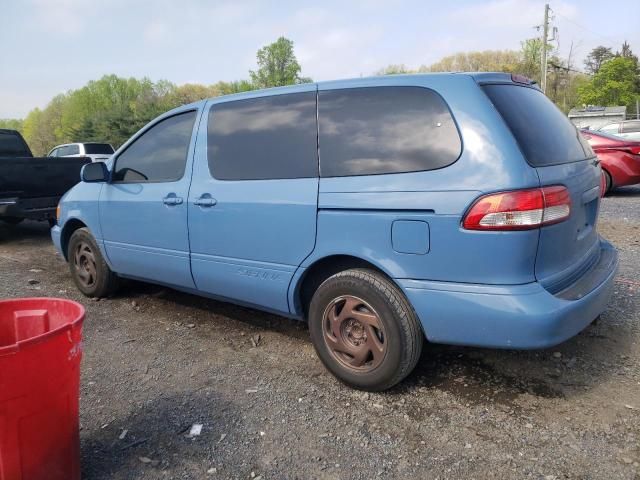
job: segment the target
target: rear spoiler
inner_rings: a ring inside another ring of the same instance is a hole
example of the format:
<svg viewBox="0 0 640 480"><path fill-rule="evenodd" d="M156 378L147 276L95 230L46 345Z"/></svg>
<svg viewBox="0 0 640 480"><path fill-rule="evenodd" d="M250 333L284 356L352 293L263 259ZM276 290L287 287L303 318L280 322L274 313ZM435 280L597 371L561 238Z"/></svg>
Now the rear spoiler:
<svg viewBox="0 0 640 480"><path fill-rule="evenodd" d="M483 72L477 73L470 74L479 85L496 84L514 84L539 89L537 82L524 75L516 74L493 72Z"/></svg>

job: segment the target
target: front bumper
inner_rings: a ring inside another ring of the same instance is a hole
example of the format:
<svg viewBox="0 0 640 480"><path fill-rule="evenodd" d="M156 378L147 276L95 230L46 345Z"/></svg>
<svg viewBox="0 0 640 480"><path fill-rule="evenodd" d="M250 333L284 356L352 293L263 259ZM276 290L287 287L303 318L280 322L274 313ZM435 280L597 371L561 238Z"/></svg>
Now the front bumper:
<svg viewBox="0 0 640 480"><path fill-rule="evenodd" d="M498 348L531 349L550 347L569 339L581 331L605 310L611 296L618 264L617 250L609 243L601 239L600 260L572 285L554 296L537 282L521 285L496 286L413 280L397 280L416 311L428 340L437 343Z"/></svg>
<svg viewBox="0 0 640 480"><path fill-rule="evenodd" d="M62 249L61 240L61 234L62 230L60 226L55 225L50 229L52 241L58 253L64 258L66 258L66 256Z"/></svg>

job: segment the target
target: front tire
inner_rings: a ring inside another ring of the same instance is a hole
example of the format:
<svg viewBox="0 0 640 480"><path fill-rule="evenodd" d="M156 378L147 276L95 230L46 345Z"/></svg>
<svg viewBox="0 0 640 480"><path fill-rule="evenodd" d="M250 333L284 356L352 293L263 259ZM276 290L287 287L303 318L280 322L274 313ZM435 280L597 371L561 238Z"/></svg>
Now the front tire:
<svg viewBox="0 0 640 480"><path fill-rule="evenodd" d="M118 283L118 278L115 273L110 270L95 240L87 228L80 228L73 232L69 241L67 252L68 261L72 278L77 287L85 296L92 297L106 297L113 293L117 289Z"/></svg>
<svg viewBox="0 0 640 480"><path fill-rule="evenodd" d="M390 388L402 380L412 371L420 357L424 336L415 313L402 293L389 279L376 271L364 269L352 269L335 274L322 283L313 296L309 309L309 326L311 339L318 355L328 370L341 381L355 388L370 391L382 391Z"/></svg>

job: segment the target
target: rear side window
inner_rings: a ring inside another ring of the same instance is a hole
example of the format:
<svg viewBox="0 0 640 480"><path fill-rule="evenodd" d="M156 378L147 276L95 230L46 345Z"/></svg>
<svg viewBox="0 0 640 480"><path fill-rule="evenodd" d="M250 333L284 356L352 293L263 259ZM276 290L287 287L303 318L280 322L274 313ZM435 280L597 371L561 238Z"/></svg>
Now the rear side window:
<svg viewBox="0 0 640 480"><path fill-rule="evenodd" d="M110 144L106 144L89 143L84 145L85 149L85 154L110 154L114 153L114 151Z"/></svg>
<svg viewBox="0 0 640 480"><path fill-rule="evenodd" d="M21 137L17 134L13 132L6 132L0 131L0 156L23 157L30 157L31 155L27 147Z"/></svg>
<svg viewBox="0 0 640 480"><path fill-rule="evenodd" d="M257 180L314 177L318 175L316 109L316 92L306 92L234 101L214 105L210 110L208 122L208 164L212 176L221 180Z"/></svg>
<svg viewBox="0 0 640 480"><path fill-rule="evenodd" d="M186 161L196 115L196 111L191 111L170 117L161 121L153 126L139 137L122 153L117 157L114 174L114 181L139 183L146 182L163 182L176 181L182 178L185 169Z"/></svg>
<svg viewBox="0 0 640 480"><path fill-rule="evenodd" d="M592 156L591 150L576 128L562 112L540 91L533 88L503 84L501 85L484 85L483 89L505 121L519 145L528 163L535 167L541 167L578 161Z"/></svg>
<svg viewBox="0 0 640 480"><path fill-rule="evenodd" d="M444 100L434 91L418 87L371 87L323 91L319 92L319 123L320 173L324 177L398 173L438 169L454 163L461 153L461 141L456 125Z"/></svg>

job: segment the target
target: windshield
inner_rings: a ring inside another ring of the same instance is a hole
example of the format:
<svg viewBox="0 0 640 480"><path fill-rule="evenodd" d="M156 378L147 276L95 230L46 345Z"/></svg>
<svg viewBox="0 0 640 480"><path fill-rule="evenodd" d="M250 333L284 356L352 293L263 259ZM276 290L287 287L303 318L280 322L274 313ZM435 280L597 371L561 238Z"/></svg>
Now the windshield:
<svg viewBox="0 0 640 480"><path fill-rule="evenodd" d="M85 146L85 154L106 154L110 155L110 154L114 153L114 149L109 144L95 143L86 143Z"/></svg>
<svg viewBox="0 0 640 480"><path fill-rule="evenodd" d="M527 160L533 167L539 167L579 161L592 156L591 149L576 128L562 112L540 91L532 88L506 84L482 86L484 91L502 116L514 136Z"/></svg>

